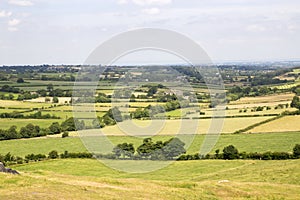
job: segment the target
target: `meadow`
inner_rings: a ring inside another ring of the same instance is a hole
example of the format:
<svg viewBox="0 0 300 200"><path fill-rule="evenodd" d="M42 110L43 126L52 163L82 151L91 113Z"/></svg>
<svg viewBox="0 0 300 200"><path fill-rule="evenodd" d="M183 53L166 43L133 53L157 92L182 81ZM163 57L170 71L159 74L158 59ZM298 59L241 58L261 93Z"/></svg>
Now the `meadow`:
<svg viewBox="0 0 300 200"><path fill-rule="evenodd" d="M258 152L277 151L292 152L292 150L295 145L300 143L300 132L292 132L290 133L279 133L257 134L226 134L220 136L215 146L210 152L214 154L215 149L222 149L230 144L234 145L241 152ZM74 136L66 138L61 138L59 134L57 137L53 136L49 136L40 138L22 139L16 140L0 141L0 154L5 154L9 152L14 155L19 156L24 156L31 153L38 154L38 153L47 154L54 149L61 153L65 151L74 152L87 152L86 148L78 136ZM108 138L112 143L116 145L124 142L133 143L135 147L137 147L142 144L143 137L119 136L108 136ZM199 152L204 139L206 135L195 135L193 142L187 150L187 153L192 154ZM152 141L159 141L157 140L165 141L171 138L173 136L154 136ZM183 136L179 137L183 139L185 137L190 138L190 136ZM97 143L97 140L93 140L93 143Z"/></svg>
<svg viewBox="0 0 300 200"><path fill-rule="evenodd" d="M52 160L15 166L13 167L22 173L19 177L5 174L0 174L0 199L76 199L79 197L81 199L188 199L296 199L299 197L300 181L300 160L272 161L261 161L239 160L234 161L214 160L192 161L175 162L168 166L157 171L141 174L120 172L107 167L98 161L91 159L83 160L75 159L67 160Z"/></svg>

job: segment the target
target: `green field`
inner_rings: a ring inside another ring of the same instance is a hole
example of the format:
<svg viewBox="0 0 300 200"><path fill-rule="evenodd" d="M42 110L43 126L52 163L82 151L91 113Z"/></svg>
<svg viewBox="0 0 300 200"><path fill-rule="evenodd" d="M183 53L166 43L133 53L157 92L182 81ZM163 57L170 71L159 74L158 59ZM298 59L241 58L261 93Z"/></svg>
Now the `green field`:
<svg viewBox="0 0 300 200"><path fill-rule="evenodd" d="M258 161L240 160L234 161L214 160L190 161L176 162L167 167L157 171L143 174L131 174L118 171L109 168L105 166L98 161L90 159L86 160L75 159L71 160L52 160L15 166L12 166L22 174L19 176L0 174L0 199L101 199L214 199L296 199L299 197L300 181L300 160L276 161Z"/></svg>
<svg viewBox="0 0 300 200"><path fill-rule="evenodd" d="M66 119L18 119L4 118L0 118L1 129L7 129L11 127L12 126L17 126L18 129L22 127L25 127L27 124L32 123L33 125L37 125L41 127L42 128L46 128L50 126L53 122L60 122L60 123L64 121Z"/></svg>
<svg viewBox="0 0 300 200"><path fill-rule="evenodd" d="M221 135L216 145L211 152L212 154L217 149L223 150L222 149L230 144L236 146L240 152L244 151L249 152L283 151L291 152L294 145L300 143L300 132L294 132L292 133L280 133L258 134L235 134ZM11 152L13 155L22 156L32 153L39 154L37 153L47 154L53 150L57 150L60 154L67 150L70 152L80 152L87 151L80 139L81 138L75 137L64 138L56 137L38 138L4 141L0 141L0 154L4 154ZM133 143L137 148L142 142L143 138L124 136L108 136L109 140L116 145L124 142ZM191 145L188 150L188 153L195 153L199 152L205 136L203 135L196 135ZM160 140L164 141L168 140L171 136L157 136L153 137L154 141ZM183 140L184 136L182 136Z"/></svg>

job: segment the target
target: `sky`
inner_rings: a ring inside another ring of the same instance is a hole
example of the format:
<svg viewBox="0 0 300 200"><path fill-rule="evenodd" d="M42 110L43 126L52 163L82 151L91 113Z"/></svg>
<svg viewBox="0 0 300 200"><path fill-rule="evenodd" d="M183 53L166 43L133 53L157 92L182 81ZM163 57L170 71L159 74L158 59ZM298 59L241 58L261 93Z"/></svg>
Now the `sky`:
<svg viewBox="0 0 300 200"><path fill-rule="evenodd" d="M284 60L300 60L300 0L294 0L155 0L0 0L0 65L15 65L64 64L82 64L96 47L113 36L132 29L147 27L172 30L187 36L199 44L207 53L213 62L234 61L261 61ZM143 63L153 59L159 62L181 62L174 56L168 56L164 54L153 54L146 52L122 58L123 63Z"/></svg>

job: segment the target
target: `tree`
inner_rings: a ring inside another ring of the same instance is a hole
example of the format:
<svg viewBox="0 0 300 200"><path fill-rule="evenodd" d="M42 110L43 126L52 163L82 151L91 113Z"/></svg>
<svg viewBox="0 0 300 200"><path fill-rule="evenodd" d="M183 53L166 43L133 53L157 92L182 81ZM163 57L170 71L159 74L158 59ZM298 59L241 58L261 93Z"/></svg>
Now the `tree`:
<svg viewBox="0 0 300 200"><path fill-rule="evenodd" d="M112 107L114 108L109 109L105 115L104 116L104 117L107 116L116 121L117 122L122 122L123 120L123 119L122 115L120 111L117 107Z"/></svg>
<svg viewBox="0 0 300 200"><path fill-rule="evenodd" d="M23 78L18 78L17 81L17 83L24 83L24 82Z"/></svg>
<svg viewBox="0 0 300 200"><path fill-rule="evenodd" d="M293 154L295 158L300 158L300 144L296 144L294 148L293 149Z"/></svg>
<svg viewBox="0 0 300 200"><path fill-rule="evenodd" d="M92 123L94 129L95 128L101 128L105 127L105 124L103 118L98 116L96 119L94 119Z"/></svg>
<svg viewBox="0 0 300 200"><path fill-rule="evenodd" d="M294 96L292 102L291 103L291 107L293 107L299 109L300 109L300 100L298 96Z"/></svg>
<svg viewBox="0 0 300 200"><path fill-rule="evenodd" d="M53 84L48 84L47 87L48 92L52 91L54 87L53 88Z"/></svg>
<svg viewBox="0 0 300 200"><path fill-rule="evenodd" d="M64 121L61 125L62 130L65 131L72 131L81 130L85 128L85 124L84 121L80 121L77 119L72 117Z"/></svg>
<svg viewBox="0 0 300 200"><path fill-rule="evenodd" d="M153 153L154 148L153 143L151 138L146 138L143 140L143 144L138 147L137 150L137 151L140 156L147 157L151 156L152 151Z"/></svg>
<svg viewBox="0 0 300 200"><path fill-rule="evenodd" d="M61 128L58 122L53 122L49 127L50 132L53 134L57 134L61 132Z"/></svg>
<svg viewBox="0 0 300 200"><path fill-rule="evenodd" d="M226 147L223 149L223 155L224 159L228 159L229 160L238 158L239 154L238 153L237 147L236 149L233 145L230 145Z"/></svg>
<svg viewBox="0 0 300 200"><path fill-rule="evenodd" d="M69 136L69 132L65 131L64 131L62 135L62 138L68 137Z"/></svg>
<svg viewBox="0 0 300 200"><path fill-rule="evenodd" d="M54 150L50 152L49 151L48 158L52 159L55 159L59 157L58 152Z"/></svg>
<svg viewBox="0 0 300 200"><path fill-rule="evenodd" d="M58 103L59 101L60 100L56 97L53 97L53 103Z"/></svg>
<svg viewBox="0 0 300 200"><path fill-rule="evenodd" d="M173 158L185 153L186 153L186 151L184 147L185 143L180 140L181 139L175 138L171 138L171 139L165 142L162 151L163 151L163 155L168 159L173 159Z"/></svg>
<svg viewBox="0 0 300 200"><path fill-rule="evenodd" d="M118 144L115 148L114 146L113 153L118 157L123 156L123 158L127 157L131 158L133 155L135 151L134 147L132 143L125 143L121 144Z"/></svg>

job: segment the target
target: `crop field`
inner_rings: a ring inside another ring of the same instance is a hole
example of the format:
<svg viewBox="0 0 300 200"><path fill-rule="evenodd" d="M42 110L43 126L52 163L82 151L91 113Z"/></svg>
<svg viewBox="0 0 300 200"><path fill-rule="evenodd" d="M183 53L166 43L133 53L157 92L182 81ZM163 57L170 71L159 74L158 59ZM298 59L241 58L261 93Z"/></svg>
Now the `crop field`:
<svg viewBox="0 0 300 200"><path fill-rule="evenodd" d="M300 129L300 116L286 116L282 118L276 120L262 125L250 130L249 132L257 132L261 133L276 132L274 131L280 132L284 132L299 131ZM300 140L299 141L300 143Z"/></svg>
<svg viewBox="0 0 300 200"><path fill-rule="evenodd" d="M72 159L74 160L65 159L67 160L52 160L15 166L13 167L20 172L21 176L15 176L4 174L0 174L0 185L6 187L0 187L0 199L75 199L79 197L82 199L136 199L205 199L296 199L299 197L300 181L300 160L276 161L227 161L215 160L193 161L176 162L165 168L152 172L141 174L133 173L133 174L116 171L105 166L98 161L90 159L86 160Z"/></svg>
<svg viewBox="0 0 300 200"><path fill-rule="evenodd" d="M231 102L229 105L244 104L252 104L269 103L277 103L277 104L288 101L290 102L292 99L294 95L293 93L287 93L283 94L280 94L264 96L256 97L244 97L236 101Z"/></svg>
<svg viewBox="0 0 300 200"><path fill-rule="evenodd" d="M291 152L294 145L300 142L300 132L293 132L291 133L279 133L257 134L235 134L221 135L215 146L211 151L212 154L217 149L221 150L227 145L231 144L237 147L240 151L253 152L282 151ZM9 152L14 155L23 156L33 153L38 154L38 153L47 154L53 150L57 150L60 154L67 150L70 152L83 152L87 151L85 147L78 136L72 134L73 136L66 138L61 138L61 135L49 136L40 138L24 139L16 140L0 141L0 154L5 154ZM108 138L112 143L116 145L124 142L133 143L136 147L142 144L143 137L121 136L108 136ZM193 143L187 148L187 152L192 154L199 152L205 137L205 135L196 135L193 139ZM154 141L160 140L165 141L173 136L153 136ZM184 136L180 136L183 140L187 137L190 138L191 136Z"/></svg>
<svg viewBox="0 0 300 200"><path fill-rule="evenodd" d="M60 123L66 119L18 119L4 118L0 118L1 129L7 129L11 127L12 126L17 126L18 129L25 126L30 123L34 124L32 125L37 125L41 127L42 128L46 128L50 126L53 122L60 122Z"/></svg>
<svg viewBox="0 0 300 200"><path fill-rule="evenodd" d="M198 120L151 120L153 121L147 120L140 120L124 121L118 125L112 126L108 126L102 129L102 132L107 135L123 135L127 133L123 131L118 127L122 127L126 130L130 129L130 134L137 135L145 134L149 133L150 134L169 135L173 135L178 133L183 134L206 134L211 126L213 126L211 119L202 119ZM273 117L244 117L242 118L225 118L224 120L220 119L215 122L220 123L224 122L224 124L221 133L232 133L240 129L245 128L253 124L272 118ZM133 123L138 128L131 129ZM193 126L197 126L196 128ZM184 128L184 130L181 129Z"/></svg>
<svg viewBox="0 0 300 200"><path fill-rule="evenodd" d="M0 103L1 107L8 108L26 109L40 108L45 107L50 107L51 105L51 103L36 103L21 101L4 100L0 100Z"/></svg>

